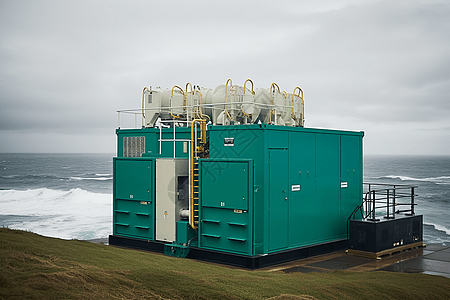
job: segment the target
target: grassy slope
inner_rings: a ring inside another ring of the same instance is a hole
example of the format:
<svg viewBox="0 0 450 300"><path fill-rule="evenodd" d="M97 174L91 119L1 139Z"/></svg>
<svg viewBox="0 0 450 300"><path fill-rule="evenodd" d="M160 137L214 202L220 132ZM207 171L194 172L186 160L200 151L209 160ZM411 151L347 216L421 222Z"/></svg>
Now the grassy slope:
<svg viewBox="0 0 450 300"><path fill-rule="evenodd" d="M358 273L339 271L328 273L292 273L252 271L236 269L184 259L179 259L151 253L125 249L79 241L70 241L44 237L28 232L0 228L0 299L35 299L50 299L54 298L75 299L98 299L102 298L141 299L265 299L283 294L298 295L308 295L321 299L408 299L450 299L450 279L431 275L378 272Z"/></svg>

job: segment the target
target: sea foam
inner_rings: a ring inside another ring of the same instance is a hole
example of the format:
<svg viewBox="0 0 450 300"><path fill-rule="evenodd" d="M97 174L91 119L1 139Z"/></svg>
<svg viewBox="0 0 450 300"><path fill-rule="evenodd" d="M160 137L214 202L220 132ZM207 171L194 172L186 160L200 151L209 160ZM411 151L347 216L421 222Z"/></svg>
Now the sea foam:
<svg viewBox="0 0 450 300"><path fill-rule="evenodd" d="M379 179L383 179L387 178L388 179L398 179L404 181L410 181L429 182L433 182L437 184L450 184L450 176L428 177L430 178L417 178L405 176L393 175L388 175L386 176L376 178Z"/></svg>
<svg viewBox="0 0 450 300"><path fill-rule="evenodd" d="M65 191L43 188L20 191L18 190L0 190L0 221L2 216L23 216L23 218L16 218L15 220L6 225L11 228L31 231L39 234L66 239L87 239L102 238L111 234L112 214L112 195L89 192L78 188ZM0 224L0 226L5 226L5 224Z"/></svg>
<svg viewBox="0 0 450 300"><path fill-rule="evenodd" d="M429 222L424 222L425 225L429 225L434 227L436 230L444 232L448 235L450 235L450 229L438 224L428 223Z"/></svg>

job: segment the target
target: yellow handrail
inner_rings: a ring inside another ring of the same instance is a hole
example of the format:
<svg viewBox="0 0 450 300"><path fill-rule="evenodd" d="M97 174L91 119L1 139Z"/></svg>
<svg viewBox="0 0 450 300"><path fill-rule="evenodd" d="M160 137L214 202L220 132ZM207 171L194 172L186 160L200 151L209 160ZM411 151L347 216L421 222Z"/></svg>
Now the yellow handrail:
<svg viewBox="0 0 450 300"><path fill-rule="evenodd" d="M244 83L244 93L245 95L246 88L246 84L249 80L252 84L252 94L255 94L254 89L254 84L252 80L251 79L247 79Z"/></svg>
<svg viewBox="0 0 450 300"><path fill-rule="evenodd" d="M225 111L230 120L232 120L232 118L228 111L227 110L226 104L227 102L227 92L228 82L230 82L230 91L232 88L232 80L230 79L229 78L226 82L225 89Z"/></svg>
<svg viewBox="0 0 450 300"><path fill-rule="evenodd" d="M179 86L178 85L174 85L171 90L171 97L173 97L173 93L175 88L178 88L182 94L183 96L183 105L185 101L185 93L183 89ZM180 118L179 114L178 116L171 113L173 112L170 112L170 115L174 118Z"/></svg>
<svg viewBox="0 0 450 300"><path fill-rule="evenodd" d="M244 95L245 95L246 89L246 84L249 80L252 84L252 92L253 96L255 94L254 89L254 84L252 80L251 79L247 79L244 83L244 88L243 86L244 91ZM242 112L245 116L250 117L253 115L251 114L249 114L245 113L243 109L241 109Z"/></svg>
<svg viewBox="0 0 450 300"><path fill-rule="evenodd" d="M144 105L144 99L145 91L148 90L146 91L150 92L149 88L145 87L143 88L142 97L142 123L144 127L145 125L145 119L144 108L145 110Z"/></svg>
<svg viewBox="0 0 450 300"><path fill-rule="evenodd" d="M303 90L299 87L297 86L294 90L292 94L292 106L293 104L292 112L292 116L295 121L296 119L294 115L294 96L298 96L301 99L302 103L302 119L300 120L301 124L299 125L303 126L304 122L304 107ZM295 95L295 92L298 88L298 95ZM301 91L301 96L300 94Z"/></svg>
<svg viewBox="0 0 450 300"><path fill-rule="evenodd" d="M183 104L184 110L186 110L187 102L187 96L188 90L187 92L188 86L189 84L190 88L190 92L193 96L194 94L195 88L192 87L191 83L187 82L186 85L186 95L184 95L183 100Z"/></svg>
<svg viewBox="0 0 450 300"><path fill-rule="evenodd" d="M174 85L171 90L171 96L173 96L173 92L175 88L178 88L183 95L185 94L183 89L179 86L178 85Z"/></svg>
<svg viewBox="0 0 450 300"><path fill-rule="evenodd" d="M207 117L209 121L210 119L210 118L207 114L203 114L201 109L202 105L202 93L198 90L196 90L194 91L200 94L200 98L199 113L199 117L202 118Z"/></svg>

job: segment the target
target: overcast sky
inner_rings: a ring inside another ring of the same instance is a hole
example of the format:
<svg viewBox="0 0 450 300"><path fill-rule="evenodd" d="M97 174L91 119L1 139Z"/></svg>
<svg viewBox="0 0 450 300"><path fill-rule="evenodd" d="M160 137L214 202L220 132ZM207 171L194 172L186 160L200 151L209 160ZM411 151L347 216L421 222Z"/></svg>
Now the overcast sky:
<svg viewBox="0 0 450 300"><path fill-rule="evenodd" d="M239 86L250 77L258 88L268 88L273 81L290 93L298 85L304 90L306 127L313 127L364 131L364 154L450 154L450 0L400 0L260 1L44 1L0 0L0 152L115 152L116 110L140 107L142 88L148 86L170 88L174 85L184 86L186 82L211 88L225 83L229 77Z"/></svg>

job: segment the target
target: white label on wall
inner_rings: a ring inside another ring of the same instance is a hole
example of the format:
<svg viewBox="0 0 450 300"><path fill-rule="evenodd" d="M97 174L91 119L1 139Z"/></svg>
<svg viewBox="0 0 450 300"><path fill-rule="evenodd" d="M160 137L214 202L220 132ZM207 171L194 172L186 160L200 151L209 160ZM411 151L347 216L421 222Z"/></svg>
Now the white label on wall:
<svg viewBox="0 0 450 300"><path fill-rule="evenodd" d="M341 188L347 188L348 187L348 183L346 182L341 182Z"/></svg>
<svg viewBox="0 0 450 300"><path fill-rule="evenodd" d="M291 191L300 191L301 190L301 186L299 185L292 185L291 187Z"/></svg>
<svg viewBox="0 0 450 300"><path fill-rule="evenodd" d="M224 146L234 146L234 138L224 138Z"/></svg>

